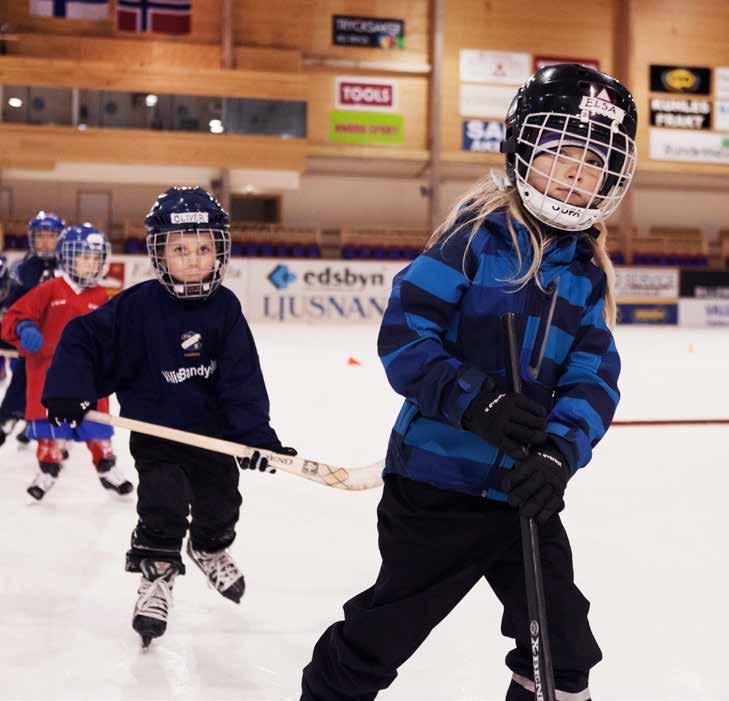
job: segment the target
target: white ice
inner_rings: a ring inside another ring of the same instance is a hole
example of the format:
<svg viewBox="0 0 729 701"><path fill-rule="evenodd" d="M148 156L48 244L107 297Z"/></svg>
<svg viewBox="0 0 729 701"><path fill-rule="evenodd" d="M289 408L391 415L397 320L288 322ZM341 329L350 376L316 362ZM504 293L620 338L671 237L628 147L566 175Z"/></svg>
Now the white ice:
<svg viewBox="0 0 729 701"><path fill-rule="evenodd" d="M19 451L12 437L0 452L0 699L182 699L256 701L297 700L301 672L320 633L340 615L342 602L373 583L378 567L375 512L379 492L345 493L287 475L241 474L244 507L233 552L246 574L249 589L238 608L209 589L194 565L175 585L175 605L167 634L144 656L130 624L138 577L123 572L124 555L135 520L134 499L113 496L100 488L84 446L76 446L58 484L41 505L27 507L25 489L36 472L33 451ZM572 540L578 583L592 603L591 623L606 657L591 675L592 697L601 701L715 701L728 699L725 653L728 538L726 507L729 484L729 428L721 427L613 428L597 450L592 464L569 485L565 521ZM333 463L364 465L382 457L400 400L389 387L375 353L376 327L335 328L259 326L255 331L272 402L272 420L282 439L305 455ZM619 419L729 417L729 333L720 331L623 327L617 332L624 365ZM499 635L500 606L485 583L476 587L400 671L400 677L378 698L409 701L496 701L503 698L509 675L502 661L511 644ZM122 467L136 480L123 433L114 440ZM362 365L347 364L351 355Z"/></svg>

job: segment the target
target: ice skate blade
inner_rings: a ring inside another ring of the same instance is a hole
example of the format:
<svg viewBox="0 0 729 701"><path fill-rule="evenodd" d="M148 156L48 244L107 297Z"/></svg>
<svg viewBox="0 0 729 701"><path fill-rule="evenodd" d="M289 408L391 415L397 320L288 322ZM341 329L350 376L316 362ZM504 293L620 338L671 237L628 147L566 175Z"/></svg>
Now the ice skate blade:
<svg viewBox="0 0 729 701"><path fill-rule="evenodd" d="M108 490L120 496L125 496L130 494L134 491L134 487L131 482L125 482L118 486L113 485L112 483L102 477L101 476L100 482L104 489Z"/></svg>
<svg viewBox="0 0 729 701"><path fill-rule="evenodd" d="M45 492L38 487L32 486L26 490L29 498L27 502L29 504L39 504L45 496Z"/></svg>
<svg viewBox="0 0 729 701"><path fill-rule="evenodd" d="M148 653L150 648L151 643L154 638L152 636L144 635L141 638L141 649L144 654Z"/></svg>

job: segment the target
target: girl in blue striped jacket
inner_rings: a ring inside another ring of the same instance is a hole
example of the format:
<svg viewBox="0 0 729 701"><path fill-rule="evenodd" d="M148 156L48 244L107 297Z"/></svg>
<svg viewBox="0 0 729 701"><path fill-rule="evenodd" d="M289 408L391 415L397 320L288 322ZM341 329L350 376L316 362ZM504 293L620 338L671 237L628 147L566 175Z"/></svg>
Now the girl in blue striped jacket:
<svg viewBox="0 0 729 701"><path fill-rule="evenodd" d="M345 620L330 627L316 645L312 661L304 671L302 701L368 701L395 679L396 670L480 578L484 576L504 606L502 633L516 641L506 660L512 674L506 701L528 701L535 698L519 522L520 514L539 521L544 585L558 700L589 701L588 674L602 656L587 621L589 603L574 584L570 545L559 516L568 479L590 461L593 448L610 426L619 397L617 385L620 362L610 329L615 324L614 274L606 249L605 219L615 211L630 183L635 165L636 108L630 93L612 77L572 63L542 68L518 91L507 116L504 150L508 181L484 180L464 196L433 236L426 251L396 277L379 338L379 351L391 385L406 398L390 437L378 523L382 567L374 585L345 604ZM500 316L515 312L520 346L518 361L524 394L509 391Z"/></svg>

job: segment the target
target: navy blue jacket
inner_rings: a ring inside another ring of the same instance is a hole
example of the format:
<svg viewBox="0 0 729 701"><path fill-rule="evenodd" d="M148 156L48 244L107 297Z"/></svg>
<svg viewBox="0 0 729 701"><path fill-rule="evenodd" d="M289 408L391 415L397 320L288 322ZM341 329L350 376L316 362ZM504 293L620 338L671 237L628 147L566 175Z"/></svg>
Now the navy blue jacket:
<svg viewBox="0 0 729 701"><path fill-rule="evenodd" d="M73 320L64 329L45 382L43 398L73 398L94 400L116 392L123 416L270 449L280 448L280 443L269 423L269 402L254 341L236 296L223 286L207 300L185 301L172 298L155 279L138 284L118 294L97 310Z"/></svg>
<svg viewBox="0 0 729 701"><path fill-rule="evenodd" d="M33 254L29 254L11 267L11 288L7 298L3 302L3 307L8 308L29 291L40 283L52 278L56 267L56 259L43 259Z"/></svg>
<svg viewBox="0 0 729 701"><path fill-rule="evenodd" d="M392 387L406 398L391 435L385 470L444 488L503 500L506 496L496 488L499 469L510 469L515 462L489 443L460 427L463 413L489 376L502 391L507 389L504 347L499 316L510 311L516 314L520 341L519 368L525 394L542 404L549 414L547 432L567 459L572 473L589 462L593 449L611 423L619 397L617 382L621 363L611 334L603 318L606 276L592 261L592 247L586 234L563 234L548 245L538 274L540 285L533 279L520 289L508 281L528 269L529 259L518 262L503 212L490 215L466 249L471 228L427 250L396 276L380 332L378 350ZM514 221L522 252L530 250L526 228ZM463 273L465 259L468 275Z"/></svg>
<svg viewBox="0 0 729 701"><path fill-rule="evenodd" d="M41 282L52 278L56 267L56 259L42 259L33 254L28 254L23 259L18 261L10 269L10 288L7 296L0 305L0 320L2 317L2 311L9 308L19 299ZM15 349L12 345L0 340L0 348Z"/></svg>

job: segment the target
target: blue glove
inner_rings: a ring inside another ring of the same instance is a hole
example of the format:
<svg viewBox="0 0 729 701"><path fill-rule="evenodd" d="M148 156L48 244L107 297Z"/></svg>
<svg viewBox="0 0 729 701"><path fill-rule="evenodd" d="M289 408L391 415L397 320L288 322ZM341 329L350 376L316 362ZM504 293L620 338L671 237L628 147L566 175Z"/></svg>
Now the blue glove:
<svg viewBox="0 0 729 701"><path fill-rule="evenodd" d="M44 341L43 336L34 322L27 320L19 322L16 326L16 334L18 335L21 347L26 350L32 353L38 352L42 346Z"/></svg>

